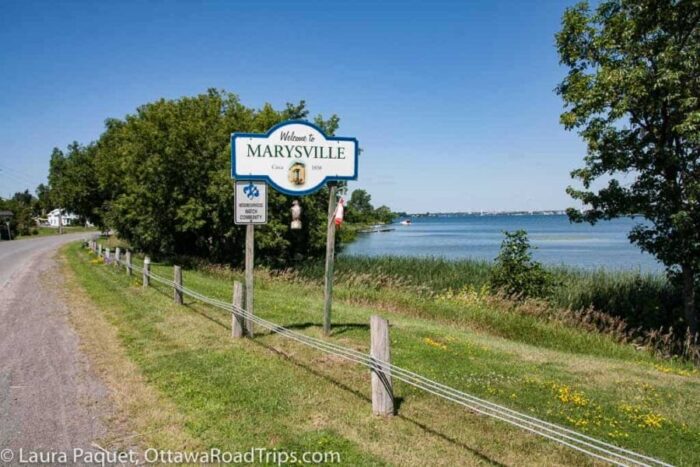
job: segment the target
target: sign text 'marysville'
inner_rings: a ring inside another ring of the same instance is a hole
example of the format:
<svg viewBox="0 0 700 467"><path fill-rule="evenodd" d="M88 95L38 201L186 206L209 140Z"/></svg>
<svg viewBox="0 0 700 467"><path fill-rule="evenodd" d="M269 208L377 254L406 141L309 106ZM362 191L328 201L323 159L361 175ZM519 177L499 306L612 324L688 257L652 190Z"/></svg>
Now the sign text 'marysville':
<svg viewBox="0 0 700 467"><path fill-rule="evenodd" d="M328 137L316 126L304 121L289 121L274 127L266 134L256 134L236 133L232 134L232 177L239 180L265 180L278 190L288 194L307 194L318 190L327 182L333 180L353 180L357 178L357 166L358 146L355 138L337 137Z"/></svg>

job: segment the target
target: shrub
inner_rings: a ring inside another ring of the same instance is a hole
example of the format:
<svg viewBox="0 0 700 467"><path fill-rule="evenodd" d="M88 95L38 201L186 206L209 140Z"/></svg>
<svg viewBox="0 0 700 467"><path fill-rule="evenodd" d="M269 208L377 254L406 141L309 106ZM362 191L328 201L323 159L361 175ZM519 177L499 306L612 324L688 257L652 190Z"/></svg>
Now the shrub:
<svg viewBox="0 0 700 467"><path fill-rule="evenodd" d="M490 275L490 285L494 290L498 290L510 297L523 298L544 298L551 295L555 285L553 275L538 262L532 260L531 247L526 233L523 229L513 232L504 232L505 238L502 243L500 251Z"/></svg>

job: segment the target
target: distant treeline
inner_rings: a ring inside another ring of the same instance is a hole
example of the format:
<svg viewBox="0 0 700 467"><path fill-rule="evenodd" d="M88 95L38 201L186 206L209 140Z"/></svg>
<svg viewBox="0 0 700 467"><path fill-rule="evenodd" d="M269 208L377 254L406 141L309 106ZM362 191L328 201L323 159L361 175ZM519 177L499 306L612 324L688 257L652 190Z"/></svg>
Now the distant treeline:
<svg viewBox="0 0 700 467"><path fill-rule="evenodd" d="M45 216L47 212L51 209L51 205L47 195L48 191L46 185L39 185L36 197L27 190L15 193L12 197L5 199L0 198L0 211L9 211L12 215L7 220L3 219L0 223L0 240L6 240L10 237L15 238L20 235L30 235L38 233L37 226L37 220Z"/></svg>
<svg viewBox="0 0 700 467"><path fill-rule="evenodd" d="M264 133L276 124L289 119L306 119L309 114L304 102L275 109L269 104L260 109L247 108L233 93L209 89L205 94L173 100L162 99L142 106L122 119L107 119L104 131L97 141L84 145L74 142L64 151L55 148L50 163L49 186L54 202L102 227L113 229L136 249L158 256L188 255L206 258L218 262L239 262L243 254L244 228L234 225L233 183L230 177L230 156L229 139L232 132ZM325 188L318 192L301 198L303 229L295 231L290 229L292 198L272 190L268 192L268 224L256 229L256 258L274 266L283 266L303 258L320 257L324 254L329 191ZM366 204L356 209L351 205L346 216L359 222L390 221L393 216L386 206L368 213ZM313 120L326 134L333 135L340 123L336 115L326 119L319 115ZM368 205L370 196L364 192ZM342 183L339 191L347 190Z"/></svg>

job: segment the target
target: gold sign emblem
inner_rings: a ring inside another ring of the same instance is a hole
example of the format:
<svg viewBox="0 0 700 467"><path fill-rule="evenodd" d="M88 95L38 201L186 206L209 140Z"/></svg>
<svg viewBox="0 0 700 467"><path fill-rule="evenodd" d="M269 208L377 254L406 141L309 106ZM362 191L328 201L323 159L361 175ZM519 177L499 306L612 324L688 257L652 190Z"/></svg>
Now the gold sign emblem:
<svg viewBox="0 0 700 467"><path fill-rule="evenodd" d="M288 177L289 182L295 185L304 185L306 176L305 171L305 164L298 162L292 164L289 170Z"/></svg>

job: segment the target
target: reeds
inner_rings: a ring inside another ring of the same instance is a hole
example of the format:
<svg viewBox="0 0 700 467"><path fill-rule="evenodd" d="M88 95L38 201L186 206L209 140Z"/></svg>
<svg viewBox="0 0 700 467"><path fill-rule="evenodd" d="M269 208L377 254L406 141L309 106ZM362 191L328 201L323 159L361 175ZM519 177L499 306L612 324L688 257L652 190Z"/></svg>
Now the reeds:
<svg viewBox="0 0 700 467"><path fill-rule="evenodd" d="M500 295L488 288L489 274L492 266L489 262L477 260L461 260L453 261L440 258L432 258L340 256L335 265L337 284L379 291L389 289L409 291L422 297L462 301L467 300L470 304L487 301L489 305L564 323L590 331L609 335L621 342L627 342L666 357L681 357L700 364L700 344L698 336L691 336L682 323L682 295L663 275L631 271L585 270L567 267L549 267L558 285L547 299L518 301ZM323 278L323 264L319 262L300 266L291 274L297 279L319 281Z"/></svg>

